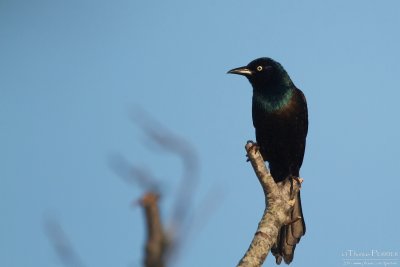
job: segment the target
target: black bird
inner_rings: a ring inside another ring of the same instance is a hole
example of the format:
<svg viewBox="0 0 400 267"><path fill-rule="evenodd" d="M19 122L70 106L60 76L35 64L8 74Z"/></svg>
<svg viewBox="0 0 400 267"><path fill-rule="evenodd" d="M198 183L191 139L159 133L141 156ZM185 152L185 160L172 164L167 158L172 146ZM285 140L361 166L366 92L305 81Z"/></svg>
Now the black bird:
<svg viewBox="0 0 400 267"><path fill-rule="evenodd" d="M253 124L255 128L257 142L264 160L269 162L269 167L275 182L280 182L288 178L299 177L299 171L302 164L304 155L308 128L308 115L306 99L303 93L295 86L287 73L281 65L281 64L269 58L260 58L251 62L246 66L233 69L227 73L243 75L248 78L253 88L252 109ZM294 207L291 216L294 223L282 227L278 236L277 242L271 251L275 255L277 264L280 264L283 256L284 262L288 264L293 260L294 252L296 245L304 234L306 229L301 206L300 193L298 193L295 206ZM302 218L296 221L298 217Z"/></svg>

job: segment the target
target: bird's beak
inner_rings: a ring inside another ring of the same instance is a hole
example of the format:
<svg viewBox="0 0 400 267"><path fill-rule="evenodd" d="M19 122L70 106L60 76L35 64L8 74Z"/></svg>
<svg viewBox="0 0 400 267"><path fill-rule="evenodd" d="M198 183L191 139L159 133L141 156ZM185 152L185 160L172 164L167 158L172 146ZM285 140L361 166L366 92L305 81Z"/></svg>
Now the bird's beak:
<svg viewBox="0 0 400 267"><path fill-rule="evenodd" d="M244 67L235 68L231 70L230 70L226 73L231 74L235 74L242 75L247 77L252 75L252 71L251 70L246 67L248 66L242 66Z"/></svg>

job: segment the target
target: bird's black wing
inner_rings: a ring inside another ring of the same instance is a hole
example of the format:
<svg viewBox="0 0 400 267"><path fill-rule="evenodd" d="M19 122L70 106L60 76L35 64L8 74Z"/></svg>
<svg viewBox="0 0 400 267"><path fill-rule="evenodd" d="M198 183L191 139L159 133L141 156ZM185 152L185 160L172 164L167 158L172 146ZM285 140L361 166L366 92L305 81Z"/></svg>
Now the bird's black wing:
<svg viewBox="0 0 400 267"><path fill-rule="evenodd" d="M296 170L291 174L298 176L300 168L303 162L306 144L306 138L308 131L308 111L306 98L301 90L296 88L295 90L297 106L296 109L296 125L297 129L296 130L297 134L296 139L296 144L297 148L295 154L294 162Z"/></svg>

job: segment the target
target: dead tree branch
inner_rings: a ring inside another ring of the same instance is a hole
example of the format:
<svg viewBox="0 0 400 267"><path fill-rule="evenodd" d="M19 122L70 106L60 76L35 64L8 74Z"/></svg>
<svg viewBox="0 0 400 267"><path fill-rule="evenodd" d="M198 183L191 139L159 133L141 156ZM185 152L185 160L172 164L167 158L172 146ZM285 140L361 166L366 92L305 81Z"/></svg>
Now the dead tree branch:
<svg viewBox="0 0 400 267"><path fill-rule="evenodd" d="M150 171L142 166L137 165L133 165L123 157L118 155L110 158L110 165L126 182L138 185L146 192L140 200L140 204L145 214L145 221L147 237L144 254L144 267L163 267L171 265L184 245L183 244L192 228L193 216L193 199L199 177L199 160L195 149L192 144L168 129L145 111L137 107L133 111L132 118L142 131L147 139L143 143L152 147L176 156L182 161L182 172L171 214L169 223L166 227L162 222L160 213L159 202L160 197L163 193L162 186L160 186L160 180L155 178Z"/></svg>
<svg viewBox="0 0 400 267"><path fill-rule="evenodd" d="M269 171L265 165L264 161L255 144L251 142L248 142L245 147L250 162L263 189L265 196L266 207L262 218L258 225L257 230L248 250L240 261L237 266L244 267L252 267L261 266L265 260L269 251L270 251L277 239L278 233L282 225L290 223L290 213L295 203L294 197L300 189L300 183L287 180L280 183L275 183Z"/></svg>
<svg viewBox="0 0 400 267"><path fill-rule="evenodd" d="M145 212L145 217L147 228L147 239L145 248L144 263L145 267L165 267L165 260L167 249L169 244L168 239L162 225L159 209L158 202L159 196L152 192L148 192L141 198L140 202Z"/></svg>
<svg viewBox="0 0 400 267"><path fill-rule="evenodd" d="M199 177L199 160L195 149L190 142L186 141L182 136L179 136L155 119L142 109L138 109L132 114L134 120L142 129L151 142L159 146L163 150L175 155L182 160L183 171L181 181L176 196L171 218L172 222L171 225L172 231L177 231L173 229L182 229L183 225L182 225L188 217L189 208L192 204L194 194Z"/></svg>

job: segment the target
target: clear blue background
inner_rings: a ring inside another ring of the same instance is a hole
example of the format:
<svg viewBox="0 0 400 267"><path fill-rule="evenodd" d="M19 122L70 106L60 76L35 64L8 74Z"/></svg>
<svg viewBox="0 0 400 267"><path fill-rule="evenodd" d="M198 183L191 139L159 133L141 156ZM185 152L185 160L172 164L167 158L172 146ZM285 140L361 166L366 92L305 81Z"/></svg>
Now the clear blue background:
<svg viewBox="0 0 400 267"><path fill-rule="evenodd" d="M303 208L308 231L297 248L293 266L343 266L342 252L349 249L400 251L399 214L399 158L400 36L400 2L395 0L375 1L356 0L322 1L177 1L2 1L0 7L0 266L62 266L44 231L43 222L49 216L57 219L86 266L141 266L145 227L141 209L130 204L142 195L142 190L121 180L109 166L108 157L118 152L134 163L149 168L163 185L163 218L167 222L181 171L179 158L147 148L148 140L130 117L132 107L139 106L194 145L201 161L201 179L197 185L193 214L210 192L218 192L211 202L201 227L194 229L175 266L234 266L248 247L264 208L263 194L250 166L245 160L244 141L255 138L251 117L251 86L243 77L224 74L231 68L241 66L260 56L269 56L282 63L297 86L303 90L308 100L310 121L308 141L302 175L305 180L302 191ZM273 257L269 256L265 265L273 265Z"/></svg>

